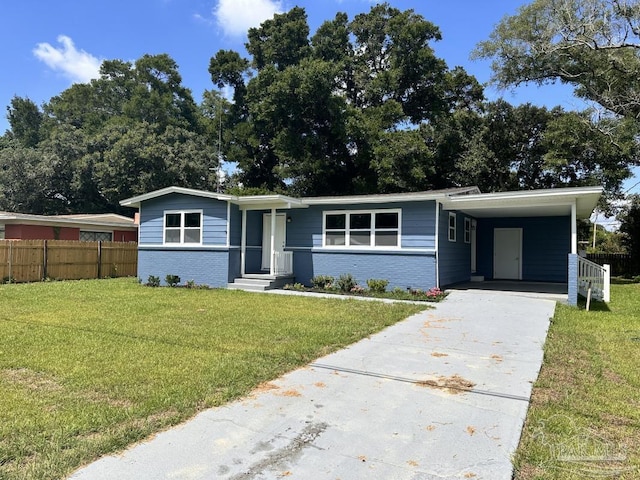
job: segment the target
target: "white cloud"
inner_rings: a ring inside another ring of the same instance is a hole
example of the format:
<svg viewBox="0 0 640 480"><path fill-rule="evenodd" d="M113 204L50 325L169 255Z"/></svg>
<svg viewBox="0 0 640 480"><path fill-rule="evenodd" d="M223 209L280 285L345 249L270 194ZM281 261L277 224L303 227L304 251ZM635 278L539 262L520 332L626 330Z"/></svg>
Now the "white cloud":
<svg viewBox="0 0 640 480"><path fill-rule="evenodd" d="M62 74L74 82L82 83L86 83L95 78L99 78L99 69L102 62L97 58L83 50L78 50L69 36L61 35L56 39L61 45L57 48L48 43L38 43L33 51L35 56L53 70L62 72Z"/></svg>
<svg viewBox="0 0 640 480"><path fill-rule="evenodd" d="M214 9L214 15L218 25L224 32L228 36L245 36L249 28L258 26L266 20L272 18L274 14L283 12L283 2L279 0L219 0L217 5Z"/></svg>

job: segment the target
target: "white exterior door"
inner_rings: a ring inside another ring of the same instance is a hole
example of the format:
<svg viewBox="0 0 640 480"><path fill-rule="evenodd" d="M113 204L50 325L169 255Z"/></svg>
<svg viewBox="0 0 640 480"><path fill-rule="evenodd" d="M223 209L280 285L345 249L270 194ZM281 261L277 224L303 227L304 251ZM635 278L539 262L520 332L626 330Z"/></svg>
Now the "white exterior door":
<svg viewBox="0 0 640 480"><path fill-rule="evenodd" d="M496 228L494 231L494 267L493 278L497 279L518 280L522 279L522 228Z"/></svg>
<svg viewBox="0 0 640 480"><path fill-rule="evenodd" d="M262 270L270 270L271 240L271 214L263 214L263 229L262 252L262 259L261 266ZM276 215L275 243L275 252L283 252L286 241L286 218L285 214L279 215Z"/></svg>

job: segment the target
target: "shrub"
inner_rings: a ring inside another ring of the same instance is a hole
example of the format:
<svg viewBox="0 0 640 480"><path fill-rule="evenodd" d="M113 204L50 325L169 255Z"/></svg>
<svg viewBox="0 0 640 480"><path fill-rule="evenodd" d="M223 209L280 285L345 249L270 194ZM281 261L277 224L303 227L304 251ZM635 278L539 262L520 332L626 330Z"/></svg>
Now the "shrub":
<svg viewBox="0 0 640 480"><path fill-rule="evenodd" d="M389 281L384 279L368 279L367 282L368 289L375 293L385 293L386 289L388 285Z"/></svg>
<svg viewBox="0 0 640 480"><path fill-rule="evenodd" d="M358 294L362 294L366 292L366 289L363 287L359 285L355 285L350 291L351 293Z"/></svg>
<svg viewBox="0 0 640 480"><path fill-rule="evenodd" d="M338 288L342 292L347 293L351 291L357 284L355 278L350 274L342 274L338 279L336 283Z"/></svg>
<svg viewBox="0 0 640 480"><path fill-rule="evenodd" d="M197 283L196 285L195 280L188 280L185 285L186 288L192 289L197 288Z"/></svg>
<svg viewBox="0 0 640 480"><path fill-rule="evenodd" d="M157 276L149 275L147 282L145 285L151 287L159 287L160 285L160 278Z"/></svg>
<svg viewBox="0 0 640 480"><path fill-rule="evenodd" d="M175 287L179 284L181 280L179 276L177 275L167 274L165 278L165 282L171 287Z"/></svg>
<svg viewBox="0 0 640 480"><path fill-rule="evenodd" d="M318 275L311 278L311 282L314 288L327 289L334 281L334 277L327 275Z"/></svg>
<svg viewBox="0 0 640 480"><path fill-rule="evenodd" d="M305 291L306 289L304 285L300 283L295 283L293 284L286 284L283 288L286 290L301 291Z"/></svg>

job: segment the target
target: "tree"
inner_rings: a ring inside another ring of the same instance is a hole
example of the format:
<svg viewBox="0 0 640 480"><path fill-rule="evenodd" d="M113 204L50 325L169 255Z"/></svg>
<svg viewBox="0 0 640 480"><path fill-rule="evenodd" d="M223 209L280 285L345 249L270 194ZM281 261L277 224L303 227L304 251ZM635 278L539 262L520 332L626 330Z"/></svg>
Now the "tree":
<svg viewBox="0 0 640 480"><path fill-rule="evenodd" d="M40 140L41 135L40 131L43 119L43 114L35 103L31 99L14 96L11 101L11 105L7 109L7 116L13 137L19 141L23 146L28 148L36 146Z"/></svg>
<svg viewBox="0 0 640 480"><path fill-rule="evenodd" d="M597 103L614 114L640 121L640 4L635 0L534 0L531 4L521 7L516 15L505 17L496 27L488 40L480 43L475 53L476 57L493 59L494 81L502 88L529 82L540 84L558 81L574 86L577 96Z"/></svg>
<svg viewBox="0 0 640 480"><path fill-rule="evenodd" d="M622 242L626 247L632 257L633 269L636 274L640 274L640 195L631 195L628 199L628 203L623 209L618 216L618 220L620 220L621 224L619 229L623 236Z"/></svg>
<svg viewBox="0 0 640 480"><path fill-rule="evenodd" d="M236 52L221 50L211 59L209 71L215 86L233 88L234 99L225 148L226 159L239 162L240 180L244 185L308 195L428 189L432 186L429 178L434 167L425 156L427 149L420 128L464 105L476 104L482 97L482 89L476 80L461 69L449 70L443 60L437 57L429 44L441 38L438 28L411 10L402 12L385 4L373 6L369 13L357 15L351 22L343 12L321 25L310 39L305 10L297 7L250 30L247 50L252 56L251 60L242 59ZM412 167L403 170L400 178L394 170L408 165ZM402 148L404 152L396 152L390 145Z"/></svg>

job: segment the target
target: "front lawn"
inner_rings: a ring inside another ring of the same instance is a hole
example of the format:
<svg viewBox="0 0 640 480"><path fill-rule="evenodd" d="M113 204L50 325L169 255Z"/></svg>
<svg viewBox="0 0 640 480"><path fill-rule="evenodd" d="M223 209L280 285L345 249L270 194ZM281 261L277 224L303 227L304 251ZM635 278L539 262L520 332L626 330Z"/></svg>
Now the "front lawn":
<svg viewBox="0 0 640 480"><path fill-rule="evenodd" d="M114 452L157 431L187 419L199 411L245 395L257 385L358 340L425 308L413 305L254 294L239 291L156 288L142 287L133 279L117 279L0 286L0 479L52 479L65 477L76 468L104 454Z"/></svg>
<svg viewBox="0 0 640 480"><path fill-rule="evenodd" d="M525 427L515 461L518 480L603 478L640 479L640 284L612 285L611 302L608 307L597 303L592 305L592 311L558 305L546 342L544 364L535 386Z"/></svg>

